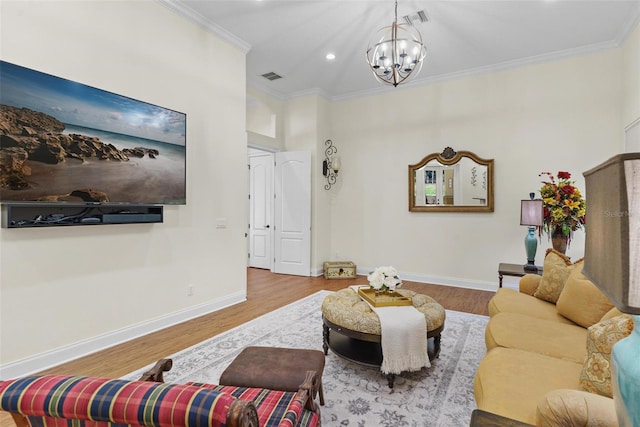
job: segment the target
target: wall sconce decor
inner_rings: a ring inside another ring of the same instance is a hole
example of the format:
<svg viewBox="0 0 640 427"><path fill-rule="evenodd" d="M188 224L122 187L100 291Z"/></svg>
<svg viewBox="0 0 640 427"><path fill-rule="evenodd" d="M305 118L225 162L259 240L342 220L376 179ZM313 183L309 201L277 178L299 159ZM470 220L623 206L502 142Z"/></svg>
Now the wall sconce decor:
<svg viewBox="0 0 640 427"><path fill-rule="evenodd" d="M525 249L527 257L527 264L524 265L524 270L528 272L537 272L538 268L535 264L535 257L537 249L537 238L535 234L536 227L542 226L543 220L543 200L539 199L534 199L535 193L531 192L530 195L530 200L521 200L521 214L520 225L524 225L528 226L528 233L525 237Z"/></svg>
<svg viewBox="0 0 640 427"><path fill-rule="evenodd" d="M334 155L337 153L337 148L333 144L331 140L326 140L325 143L326 147L325 152L325 158L322 165L323 174L327 179L327 183L325 186L325 190L329 190L336 182L338 173L341 167L340 158Z"/></svg>

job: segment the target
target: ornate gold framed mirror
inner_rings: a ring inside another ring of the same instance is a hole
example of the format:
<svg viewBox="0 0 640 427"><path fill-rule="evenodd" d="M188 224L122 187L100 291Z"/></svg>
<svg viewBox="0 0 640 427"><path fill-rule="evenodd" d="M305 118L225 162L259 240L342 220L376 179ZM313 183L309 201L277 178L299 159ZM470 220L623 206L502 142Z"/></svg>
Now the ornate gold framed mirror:
<svg viewBox="0 0 640 427"><path fill-rule="evenodd" d="M493 212L494 208L493 191L493 159L484 159L469 151L455 151L450 147L446 147L442 153L432 153L423 158L419 163L408 166L409 191L409 211L416 212Z"/></svg>

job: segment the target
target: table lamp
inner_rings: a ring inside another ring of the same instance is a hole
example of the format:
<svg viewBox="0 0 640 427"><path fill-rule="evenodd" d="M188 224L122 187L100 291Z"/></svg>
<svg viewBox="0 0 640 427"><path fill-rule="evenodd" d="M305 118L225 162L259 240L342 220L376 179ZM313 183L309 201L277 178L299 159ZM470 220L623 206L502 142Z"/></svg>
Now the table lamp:
<svg viewBox="0 0 640 427"><path fill-rule="evenodd" d="M583 272L598 288L604 292L620 311L632 315L635 326L631 334L614 345L611 356L611 370L614 402L620 427L640 426L640 160L640 153L626 153L615 156L596 167L585 172L587 221L585 247L585 257Z"/></svg>
<svg viewBox="0 0 640 427"><path fill-rule="evenodd" d="M535 193L531 192L529 200L521 200L521 212L520 225L524 225L528 226L528 232L524 239L527 258L527 264L524 265L524 270L530 272L537 272L538 269L535 264L535 257L537 249L537 238L535 234L536 227L542 226L543 214L543 200L539 199L534 199Z"/></svg>

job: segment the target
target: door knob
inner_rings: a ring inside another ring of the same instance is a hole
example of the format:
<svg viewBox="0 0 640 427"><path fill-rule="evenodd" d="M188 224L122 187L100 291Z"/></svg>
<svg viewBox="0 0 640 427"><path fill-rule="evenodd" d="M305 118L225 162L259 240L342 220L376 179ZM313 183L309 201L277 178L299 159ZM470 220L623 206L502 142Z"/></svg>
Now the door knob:
<svg viewBox="0 0 640 427"><path fill-rule="evenodd" d="M270 225L266 225L265 228L270 228Z"/></svg>

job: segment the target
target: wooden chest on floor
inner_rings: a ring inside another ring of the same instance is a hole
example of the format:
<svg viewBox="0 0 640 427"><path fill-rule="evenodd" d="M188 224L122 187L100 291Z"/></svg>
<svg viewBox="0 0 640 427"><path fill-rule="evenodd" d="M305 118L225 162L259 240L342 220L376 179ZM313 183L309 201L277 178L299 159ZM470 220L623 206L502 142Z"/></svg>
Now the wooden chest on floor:
<svg viewBox="0 0 640 427"><path fill-rule="evenodd" d="M338 261L336 262L324 262L324 277L327 279L351 279L356 278L356 266L353 262L347 261Z"/></svg>

